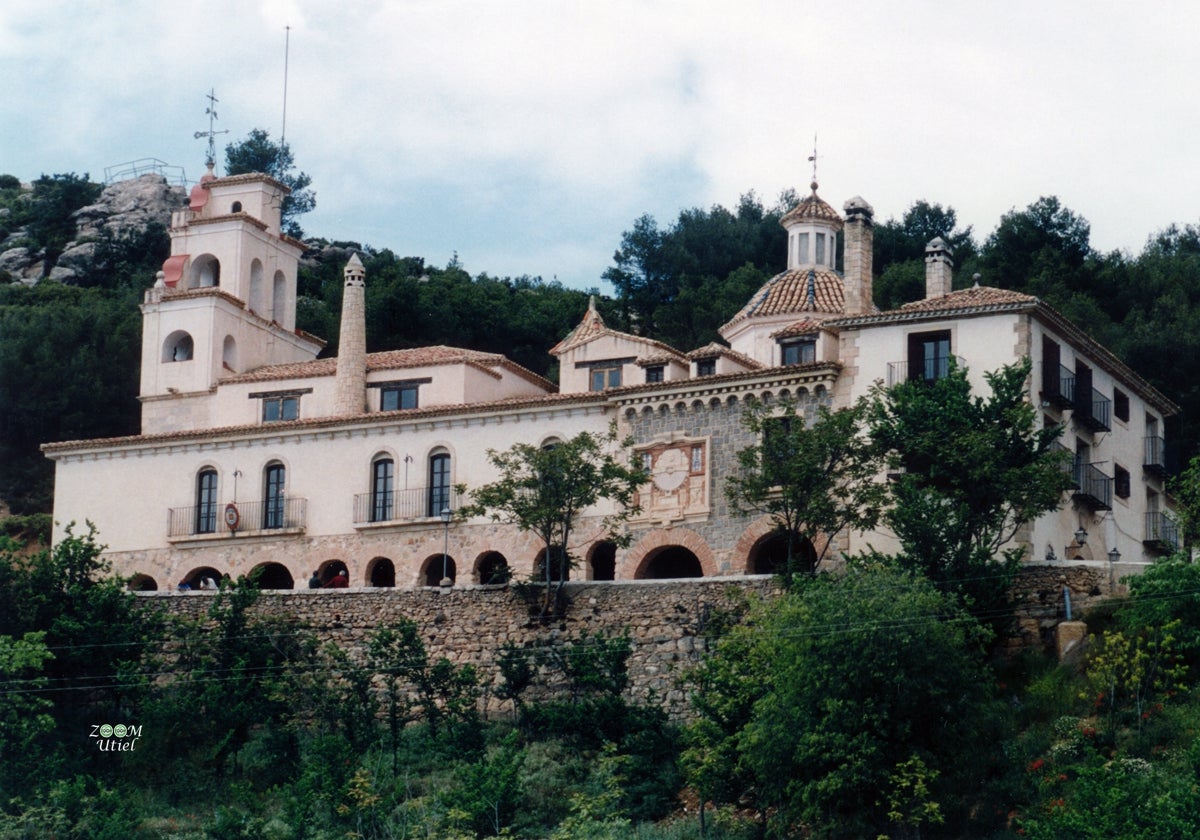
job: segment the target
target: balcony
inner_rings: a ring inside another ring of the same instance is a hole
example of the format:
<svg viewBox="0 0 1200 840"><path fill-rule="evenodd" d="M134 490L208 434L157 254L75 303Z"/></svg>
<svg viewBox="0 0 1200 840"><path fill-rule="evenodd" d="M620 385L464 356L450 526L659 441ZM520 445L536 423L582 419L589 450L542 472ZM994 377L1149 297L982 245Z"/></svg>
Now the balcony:
<svg viewBox="0 0 1200 840"><path fill-rule="evenodd" d="M455 511L460 503L459 494L452 488L434 488L435 497L431 493L430 488L420 487L387 492L355 494L353 515L355 526L392 524L437 518L443 505Z"/></svg>
<svg viewBox="0 0 1200 840"><path fill-rule="evenodd" d="M1177 524L1165 513L1158 511L1150 511L1145 514L1145 535L1142 543L1150 550L1165 554L1173 553L1179 549L1180 543Z"/></svg>
<svg viewBox="0 0 1200 840"><path fill-rule="evenodd" d="M1169 472L1165 439L1155 436L1146 436L1144 440L1144 454L1143 467L1145 472L1161 479L1167 478Z"/></svg>
<svg viewBox="0 0 1200 840"><path fill-rule="evenodd" d="M1078 487L1076 479L1074 466L1072 458L1075 454L1059 441L1052 441L1049 446L1049 452L1053 454L1060 459L1060 466L1061 470L1072 478L1072 484L1074 488Z"/></svg>
<svg viewBox="0 0 1200 840"><path fill-rule="evenodd" d="M1042 396L1045 401L1060 409L1068 409L1073 407L1075 403L1075 373L1067 367L1060 364L1056 365L1047 364L1043 366L1042 384L1043 384Z"/></svg>
<svg viewBox="0 0 1200 840"><path fill-rule="evenodd" d="M957 356L943 356L916 362L902 361L887 363L887 386L891 387L901 383L910 381L930 383L948 376L950 370L965 367L965 360Z"/></svg>
<svg viewBox="0 0 1200 840"><path fill-rule="evenodd" d="M1076 486L1073 499L1093 511L1112 509L1113 478L1104 474L1095 463L1073 463L1072 478Z"/></svg>
<svg viewBox="0 0 1200 840"><path fill-rule="evenodd" d="M1094 389L1090 389L1089 393L1079 393L1075 406L1075 412L1073 417L1076 422L1093 432L1108 431L1111 427L1111 410L1112 402Z"/></svg>
<svg viewBox="0 0 1200 840"><path fill-rule="evenodd" d="M174 540L197 538L207 539L257 535L302 533L306 526L306 499L286 497L278 500L241 502L235 504L194 506L169 509L168 538Z"/></svg>

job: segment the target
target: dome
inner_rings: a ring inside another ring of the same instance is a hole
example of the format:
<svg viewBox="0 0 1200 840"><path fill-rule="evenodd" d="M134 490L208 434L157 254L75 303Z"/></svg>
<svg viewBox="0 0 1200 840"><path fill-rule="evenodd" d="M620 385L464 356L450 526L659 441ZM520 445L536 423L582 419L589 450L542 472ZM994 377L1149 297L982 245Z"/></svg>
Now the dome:
<svg viewBox="0 0 1200 840"><path fill-rule="evenodd" d="M842 218L834 208L817 195L817 185L814 181L811 185L812 190L811 194L803 199L781 219L781 225L788 227L794 223L801 222L820 222L838 229L842 227Z"/></svg>
<svg viewBox="0 0 1200 840"><path fill-rule="evenodd" d="M844 290L842 277L832 270L817 268L799 270L788 270L773 277L758 290L747 305L735 315L728 325L753 317L817 312L821 313L842 314L844 307Z"/></svg>

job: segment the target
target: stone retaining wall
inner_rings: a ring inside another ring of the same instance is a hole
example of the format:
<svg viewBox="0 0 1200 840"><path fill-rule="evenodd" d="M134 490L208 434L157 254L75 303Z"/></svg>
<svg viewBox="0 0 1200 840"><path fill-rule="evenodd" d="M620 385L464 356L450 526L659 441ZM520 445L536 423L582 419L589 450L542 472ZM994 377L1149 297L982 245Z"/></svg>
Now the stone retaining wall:
<svg viewBox="0 0 1200 840"><path fill-rule="evenodd" d="M628 695L636 702L660 702L674 718L686 714L687 697L678 680L687 668L698 663L708 647L702 632L715 613L732 608L747 596L768 597L778 591L774 579L762 575L679 581L569 582L564 588L571 602L564 618L545 624L535 618L519 587L477 586L449 589L359 589L272 591L264 593L255 608L258 614L281 618L312 629L322 642L334 642L355 656L361 656L366 639L376 627L405 617L418 623L431 660L444 656L457 664L471 663L480 669L489 692L500 682L495 658L504 642L530 646L558 646L600 631L610 637L628 633L632 642ZM1103 569L1079 566L1024 567L1014 590L1019 612L1000 646L1010 653L1033 648L1052 649L1054 627L1065 619L1063 586L1070 588L1074 617L1107 594L1108 575ZM213 592L147 593L143 596L178 614L199 617L208 609ZM542 680L553 682L551 669L543 668ZM485 700L493 711L500 708L499 700Z"/></svg>

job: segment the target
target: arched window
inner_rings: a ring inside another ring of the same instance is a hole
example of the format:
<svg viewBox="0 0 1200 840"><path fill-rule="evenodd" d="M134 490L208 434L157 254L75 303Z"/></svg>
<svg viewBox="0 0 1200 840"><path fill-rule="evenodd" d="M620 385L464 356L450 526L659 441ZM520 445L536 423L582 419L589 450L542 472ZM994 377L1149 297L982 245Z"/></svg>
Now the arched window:
<svg viewBox="0 0 1200 840"><path fill-rule="evenodd" d="M282 271L276 271L273 280L271 311L272 320L283 326L286 318L287 300L286 291L287 287L286 278Z"/></svg>
<svg viewBox="0 0 1200 840"><path fill-rule="evenodd" d="M248 304L251 312L260 315L265 314L264 301L264 289L263 266L261 260L255 259L251 261L250 276L250 283L248 293Z"/></svg>
<svg viewBox="0 0 1200 840"><path fill-rule="evenodd" d="M238 213L242 211L243 207L241 201L234 201L231 206L231 213Z"/></svg>
<svg viewBox="0 0 1200 840"><path fill-rule="evenodd" d="M264 474L264 490L263 517L262 528L267 529L275 529L284 527L285 521L285 492L286 470L283 464L277 462L267 465Z"/></svg>
<svg viewBox="0 0 1200 840"><path fill-rule="evenodd" d="M395 518L394 511L394 477L395 471L393 458L388 457L378 457L372 464L371 522L387 521Z"/></svg>
<svg viewBox="0 0 1200 840"><path fill-rule="evenodd" d="M449 509L451 504L451 495L450 473L451 461L449 453L439 452L430 456L429 467L428 501L426 515L430 517L438 517L443 509Z"/></svg>
<svg viewBox="0 0 1200 840"><path fill-rule="evenodd" d="M188 287L193 288L215 287L220 285L220 265L217 259L210 254L203 254L194 259L192 266L192 276Z"/></svg>
<svg viewBox="0 0 1200 840"><path fill-rule="evenodd" d="M224 367L228 370L234 372L239 372L239 366L236 340L231 335L227 335L223 341L222 350L222 362Z"/></svg>
<svg viewBox="0 0 1200 840"><path fill-rule="evenodd" d="M164 342L162 358L162 362L178 362L192 360L194 352L194 345L192 337L186 331L178 330L171 333Z"/></svg>
<svg viewBox="0 0 1200 840"><path fill-rule="evenodd" d="M200 534L215 533L217 520L217 472L213 469L207 468L200 471L197 477L196 496L195 532Z"/></svg>

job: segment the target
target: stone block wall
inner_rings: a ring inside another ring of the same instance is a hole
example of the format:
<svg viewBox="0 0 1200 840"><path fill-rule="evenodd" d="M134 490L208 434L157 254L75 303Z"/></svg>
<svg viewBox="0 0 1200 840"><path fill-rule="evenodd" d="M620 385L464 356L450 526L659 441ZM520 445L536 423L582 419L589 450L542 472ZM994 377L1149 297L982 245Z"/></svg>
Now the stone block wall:
<svg viewBox="0 0 1200 840"><path fill-rule="evenodd" d="M280 618L312 630L321 642L334 642L357 658L363 658L367 637L377 628L404 618L416 621L432 661L444 656L456 664L472 664L478 668L487 692L484 702L489 713L507 713L511 707L490 695L501 680L496 663L501 646L510 641L516 645L557 647L600 632L611 638L627 633L632 643L627 696L636 703L659 703L676 720L688 714L687 690L678 682L688 669L699 663L709 647L702 632L715 614L735 607L747 598L770 598L779 592L774 578L765 576L733 576L722 578L665 581L569 582L564 587L570 603L564 617L546 624L535 618L519 588L507 586L464 586L447 590L371 588L334 590L284 590L264 592L254 608L259 615ZM1075 618L1107 595L1107 575L1103 569L1078 566L1024 567L1013 590L1018 612L1000 646L1011 655L1027 649L1053 650L1055 627L1064 620L1063 586L1069 587ZM206 613L215 592L143 593L143 597L174 613L196 618ZM542 666L542 693L555 689L555 673Z"/></svg>

